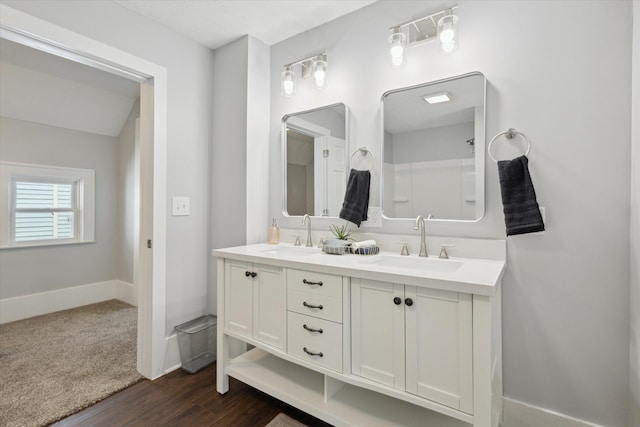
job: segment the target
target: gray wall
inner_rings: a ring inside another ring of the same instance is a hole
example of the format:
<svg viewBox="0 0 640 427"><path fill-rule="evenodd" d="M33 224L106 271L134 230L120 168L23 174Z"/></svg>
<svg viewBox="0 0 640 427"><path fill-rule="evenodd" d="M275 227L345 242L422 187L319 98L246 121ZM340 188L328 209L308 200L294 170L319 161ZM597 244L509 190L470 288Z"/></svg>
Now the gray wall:
<svg viewBox="0 0 640 427"><path fill-rule="evenodd" d="M116 138L1 117L0 122L0 160L5 161L91 169L95 169L95 243L4 249L0 252L0 299L8 298L55 290L114 279L116 275L116 262L115 258L117 239L116 235L117 175L117 142Z"/></svg>
<svg viewBox="0 0 640 427"><path fill-rule="evenodd" d="M267 114L269 94L268 81L268 47L250 35L216 49L213 86L212 142L210 176L212 199L210 209L210 247L214 249L267 241L267 227L268 229L267 206L269 191L268 181L264 178L268 175L268 166L265 162L268 150L267 131L269 123ZM209 311L216 314L216 276L217 272L216 259L210 256L209 275L210 290L208 298Z"/></svg>
<svg viewBox="0 0 640 427"><path fill-rule="evenodd" d="M474 137L474 122L467 122L454 125L444 126L417 131L392 134L391 140L386 140L385 144L390 141L393 152L391 159L384 158L385 162L394 163L404 163L469 158L475 158L471 147L465 141Z"/></svg>
<svg viewBox="0 0 640 427"><path fill-rule="evenodd" d="M190 197L190 216L172 217L167 205L166 334L172 334L174 326L199 316L206 311L208 251L209 169L209 147L211 139L211 119L213 54L211 50L155 22L128 10L113 2L91 0L78 2L73 0L2 0L3 4L22 11L165 67L168 72L168 124L167 133L168 155L167 197L178 196Z"/></svg>
<svg viewBox="0 0 640 427"><path fill-rule="evenodd" d="M116 278L125 282L133 284L134 280L134 222L136 221L135 202L136 187L137 183L135 179L136 168L135 147L136 120L140 115L140 103L139 99L134 103L117 140L117 160L118 164L117 177L117 226L116 230L118 243L116 257Z"/></svg>
<svg viewBox="0 0 640 427"><path fill-rule="evenodd" d="M630 320L630 388L629 411L629 426L640 425L640 120L637 120L640 116L640 2L635 1L633 5L633 18L634 22L633 35L633 69L632 118L632 146L631 201L631 263Z"/></svg>
<svg viewBox="0 0 640 427"><path fill-rule="evenodd" d="M531 138L530 168L540 204L546 207L546 233L508 237L508 267L503 283L504 396L607 426L627 426L629 373L629 246L631 39L631 2L517 1L459 1L460 49L449 57L438 52L437 43L425 43L408 48L406 67L395 69L390 65L387 45L388 27L425 15L453 2L404 1L380 2L271 47L271 91L270 216L277 216L281 227L300 228L297 220L281 215L280 122L282 115L343 101L351 110L350 151L366 144L380 160L381 131L380 96L389 90L475 71L483 72L488 79L486 141L511 126L523 131ZM486 175L486 216L477 223L434 222L429 229L434 235L505 239L505 230L496 164L488 160ZM283 65L323 50L328 52L330 85L322 91L313 90L311 81L300 81L295 98L280 97L278 77ZM383 221L383 228L369 232L413 233L411 221ZM379 205L379 170L373 171L370 206ZM315 217L312 227L324 230L335 220ZM592 29L616 27L616 31L596 31Z"/></svg>
<svg viewBox="0 0 640 427"><path fill-rule="evenodd" d="M245 37L215 50L215 57L213 91L212 138L210 179L211 185L210 239L210 247L214 249L242 245L246 243L246 219L247 211L246 202L247 182L246 167L247 146L246 142L247 122L247 97L248 37ZM209 280L211 284L216 283L217 268L213 258L209 268ZM210 312L216 313L216 295L210 291L208 298Z"/></svg>

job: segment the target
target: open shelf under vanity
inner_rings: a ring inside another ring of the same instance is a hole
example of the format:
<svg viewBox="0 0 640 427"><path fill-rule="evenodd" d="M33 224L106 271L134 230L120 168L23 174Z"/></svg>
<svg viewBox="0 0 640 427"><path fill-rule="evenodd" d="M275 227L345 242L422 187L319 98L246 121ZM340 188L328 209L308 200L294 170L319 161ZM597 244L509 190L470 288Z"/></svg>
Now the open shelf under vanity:
<svg viewBox="0 0 640 427"><path fill-rule="evenodd" d="M230 361L226 370L228 375L334 425L389 426L423 427L427 425L442 427L469 427L470 424L397 399L392 399L379 393L349 384L282 359L259 348L255 348Z"/></svg>

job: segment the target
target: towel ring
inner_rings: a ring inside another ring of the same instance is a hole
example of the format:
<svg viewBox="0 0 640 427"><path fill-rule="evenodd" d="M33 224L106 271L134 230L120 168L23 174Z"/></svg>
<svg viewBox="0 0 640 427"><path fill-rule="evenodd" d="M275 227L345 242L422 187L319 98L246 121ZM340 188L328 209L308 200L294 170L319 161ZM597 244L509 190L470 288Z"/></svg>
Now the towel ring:
<svg viewBox="0 0 640 427"><path fill-rule="evenodd" d="M492 156L491 152L491 148L494 141L501 136L505 136L509 140L513 139L517 134L521 135L527 142L527 149L524 154L526 157L529 153L531 148L531 143L528 137L523 133L513 128L509 128L508 130L503 132L499 133L493 137L489 144L487 149L489 157L495 162L499 162Z"/></svg>
<svg viewBox="0 0 640 427"><path fill-rule="evenodd" d="M363 155L361 156L365 156L368 154L370 155L372 160L372 164L370 168L367 170L370 172L372 171L375 165L375 159L371 151L369 150L365 147L361 147L353 151L350 157L350 167L352 167L351 164L352 161L354 156L359 152Z"/></svg>

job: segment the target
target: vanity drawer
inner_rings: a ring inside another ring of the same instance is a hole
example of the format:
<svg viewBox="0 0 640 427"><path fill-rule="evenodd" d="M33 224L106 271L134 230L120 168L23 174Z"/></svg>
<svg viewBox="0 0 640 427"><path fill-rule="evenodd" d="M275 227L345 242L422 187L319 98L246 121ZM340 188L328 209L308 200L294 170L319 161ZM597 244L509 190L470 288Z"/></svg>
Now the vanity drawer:
<svg viewBox="0 0 640 427"><path fill-rule="evenodd" d="M342 298L336 298L315 293L298 291L289 289L287 293L287 309L298 313L332 321L342 323Z"/></svg>
<svg viewBox="0 0 640 427"><path fill-rule="evenodd" d="M342 325L336 323L307 316L291 312L288 312L288 354L338 372L342 372Z"/></svg>
<svg viewBox="0 0 640 427"><path fill-rule="evenodd" d="M291 290L303 291L338 298L342 298L342 276L292 269L287 269L287 287Z"/></svg>

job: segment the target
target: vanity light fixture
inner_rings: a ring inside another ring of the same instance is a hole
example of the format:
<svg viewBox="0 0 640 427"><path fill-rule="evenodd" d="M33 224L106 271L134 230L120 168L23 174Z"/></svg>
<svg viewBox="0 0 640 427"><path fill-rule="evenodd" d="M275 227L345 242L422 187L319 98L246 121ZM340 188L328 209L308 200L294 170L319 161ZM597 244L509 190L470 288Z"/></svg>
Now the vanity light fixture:
<svg viewBox="0 0 640 427"><path fill-rule="evenodd" d="M327 56L326 52L285 65L281 75L281 92L286 97L290 97L294 95L295 91L295 81L296 73L293 69L299 69L299 76L303 79L313 76L316 88L322 89L326 86L327 62Z"/></svg>
<svg viewBox="0 0 640 427"><path fill-rule="evenodd" d="M425 95L422 97L426 102L430 104L434 104L451 101L451 99L450 95L446 92L440 92L442 93L437 93L429 95Z"/></svg>
<svg viewBox="0 0 640 427"><path fill-rule="evenodd" d="M396 67L405 62L406 51L406 47L431 40L438 39L442 50L446 53L450 53L457 49L458 45L458 18L453 11L459 7L457 5L452 7L412 21L397 25L389 29L390 35L388 40L392 63Z"/></svg>

